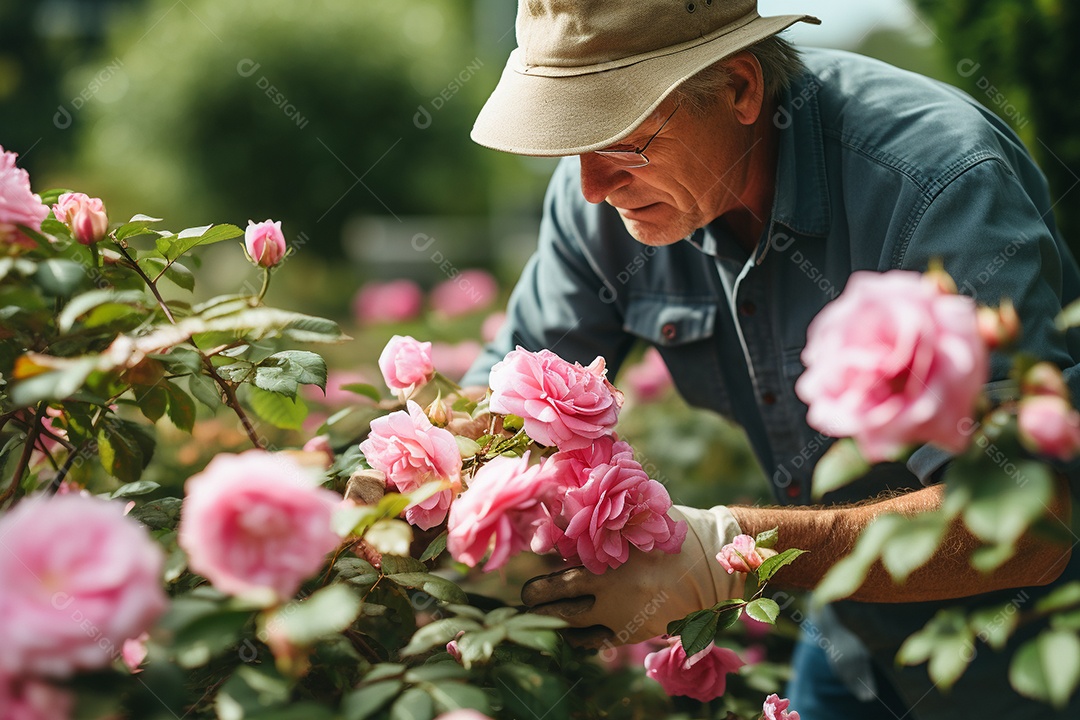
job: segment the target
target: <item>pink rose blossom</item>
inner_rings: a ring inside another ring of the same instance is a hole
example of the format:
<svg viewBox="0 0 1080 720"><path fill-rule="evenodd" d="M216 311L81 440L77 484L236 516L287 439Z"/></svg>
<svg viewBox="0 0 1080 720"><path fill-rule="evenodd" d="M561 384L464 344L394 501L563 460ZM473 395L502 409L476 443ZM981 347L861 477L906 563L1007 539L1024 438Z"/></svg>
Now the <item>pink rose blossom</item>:
<svg viewBox="0 0 1080 720"><path fill-rule="evenodd" d="M688 659L678 637L667 638L668 647L647 655L644 662L647 676L659 682L669 696L682 695L705 703L721 696L726 691L726 674L739 670L744 664L735 652L729 649L716 647L712 642L703 650Z"/></svg>
<svg viewBox="0 0 1080 720"><path fill-rule="evenodd" d="M0 519L0 536L3 540L0 565L0 672L18 672L65 678L76 670L106 667L117 657L124 642L148 629L168 606L161 582L164 554L139 523L123 516L123 505L78 494L51 497L35 496L21 502Z"/></svg>
<svg viewBox="0 0 1080 720"><path fill-rule="evenodd" d="M519 347L492 368L489 381L491 389L490 408L495 413L520 415L524 421L524 429L531 438L542 445L556 446L563 451L588 447L592 441L609 433L615 425L623 402L622 394L606 380L605 360L598 356L588 368L567 362L547 349L534 353Z"/></svg>
<svg viewBox="0 0 1080 720"><path fill-rule="evenodd" d="M1035 453L1056 458L1060 460L1070 460L1080 452L1080 414L1064 399L1055 395L1038 395L1021 399L1017 418L1020 438L1025 447Z"/></svg>
<svg viewBox="0 0 1080 720"><path fill-rule="evenodd" d="M394 335L384 348L379 358L378 363L386 385L394 392L408 392L429 381L434 376L435 370L432 358L432 344L428 342L420 342L410 336Z"/></svg>
<svg viewBox="0 0 1080 720"><path fill-rule="evenodd" d="M491 274L482 270L468 269L461 272L456 276L435 286L430 293L430 303L435 312L446 317L455 317L483 309L491 305L498 294L498 286Z"/></svg>
<svg viewBox="0 0 1080 720"><path fill-rule="evenodd" d="M465 375L482 351L482 346L477 342L470 339L453 344L445 343L432 343L431 354L433 365L445 376L456 382Z"/></svg>
<svg viewBox="0 0 1080 720"><path fill-rule="evenodd" d="M359 445L368 463L375 469L385 474L388 485L403 493L413 492L426 483L434 481L449 481L451 488L441 491L421 502L406 509L405 516L408 522L422 529L428 529L441 523L445 518L455 491L460 487L462 462L459 447L450 431L434 426L417 403L409 400L406 411L397 411L373 420L368 438Z"/></svg>
<svg viewBox="0 0 1080 720"><path fill-rule="evenodd" d="M74 237L80 244L89 245L96 243L105 237L108 230L108 219L102 200L98 198L92 198L83 193L65 193L59 196L57 203L53 205L53 212L56 218L70 229Z"/></svg>
<svg viewBox="0 0 1080 720"><path fill-rule="evenodd" d="M268 268L276 265L284 258L286 251L286 242L281 229L281 222L268 220L258 223L250 220L245 232L245 244L249 257L260 266Z"/></svg>
<svg viewBox="0 0 1080 720"><path fill-rule="evenodd" d="M498 311L491 314L484 320L481 329L481 337L484 342L492 342L505 324L507 319L506 313L502 311Z"/></svg>
<svg viewBox="0 0 1080 720"><path fill-rule="evenodd" d="M523 458L513 458L504 456L496 457L480 468L470 482L468 489L451 505L448 529L447 548L453 558L474 568L491 549L491 555L485 567L489 571L502 567L511 556L529 548L535 524L542 518L539 496L544 486L544 464L530 466L527 453Z"/></svg>
<svg viewBox="0 0 1080 720"><path fill-rule="evenodd" d="M549 519L538 524L532 548L540 553L555 547L565 559L581 563L592 572L598 574L626 563L631 544L646 553L658 548L667 553L679 553L687 531L685 522L675 522L667 514L672 504L666 488L648 476L634 457L632 448L626 443L605 435L583 450L557 452L549 461L551 479L544 497Z"/></svg>
<svg viewBox="0 0 1080 720"><path fill-rule="evenodd" d="M800 720L799 713L795 711L789 711L790 700L784 698L780 698L775 694L771 694L765 700L763 706L764 720Z"/></svg>
<svg viewBox="0 0 1080 720"><path fill-rule="evenodd" d="M6 677L0 673L0 717L4 720L65 720L71 716L74 705L74 697L70 692L35 679L23 677Z"/></svg>
<svg viewBox="0 0 1080 720"><path fill-rule="evenodd" d="M716 558L720 565L730 574L737 572L748 573L755 570L760 566L764 559L757 550L755 539L749 535L739 534L732 541L722 547Z"/></svg>
<svg viewBox="0 0 1080 720"><path fill-rule="evenodd" d="M970 441L961 421L971 416L975 402L988 375L988 350L979 335L973 299L945 293L934 280L913 272L893 271L884 273L854 272L841 296L823 309L810 325L802 358L807 369L795 385L797 396L810 406L806 420L811 427L836 437L852 436L865 457L873 462L894 459L912 444L928 442L957 453Z"/></svg>
<svg viewBox="0 0 1080 720"><path fill-rule="evenodd" d="M5 151L0 145L0 243L14 243L31 249L36 247L36 243L25 237L16 226L21 225L40 232L42 221L48 216L49 210L40 200L40 196L31 191L29 175L26 170L16 167L17 153Z"/></svg>
<svg viewBox="0 0 1080 720"><path fill-rule="evenodd" d="M405 279L398 279L385 282L371 281L362 286L354 297L352 305L354 317L362 324L389 323L407 322L419 316L423 305L423 291L415 282Z"/></svg>
<svg viewBox="0 0 1080 720"><path fill-rule="evenodd" d="M644 354L642 361L626 369L624 376L626 386L640 402L652 402L658 400L673 384L672 378L669 371L658 350L654 347L650 347Z"/></svg>
<svg viewBox="0 0 1080 720"><path fill-rule="evenodd" d="M340 539L331 529L331 515L341 497L330 491L314 485L314 474L286 455L250 450L240 454L218 454L202 472L188 479L179 532L179 544L187 552L191 570L204 576L219 590L234 595L269 590L281 601L293 597L303 581L319 571L327 554L338 546Z"/></svg>
<svg viewBox="0 0 1080 720"><path fill-rule="evenodd" d="M148 654L148 649L146 644L149 638L149 634L145 632L134 638L130 638L124 641L121 655L124 664L133 675L142 671L140 666L145 660Z"/></svg>

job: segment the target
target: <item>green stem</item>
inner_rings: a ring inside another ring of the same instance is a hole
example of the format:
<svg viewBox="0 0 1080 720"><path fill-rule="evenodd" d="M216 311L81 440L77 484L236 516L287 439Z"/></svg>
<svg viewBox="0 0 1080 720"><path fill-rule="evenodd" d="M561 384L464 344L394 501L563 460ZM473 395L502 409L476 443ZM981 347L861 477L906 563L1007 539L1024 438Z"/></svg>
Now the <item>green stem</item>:
<svg viewBox="0 0 1080 720"><path fill-rule="evenodd" d="M32 453L41 429L41 419L48 404L47 401L41 401L34 414L32 422L28 430L23 452L15 469L11 483L0 497L0 507L15 494L28 467Z"/></svg>
<svg viewBox="0 0 1080 720"><path fill-rule="evenodd" d="M263 279L261 288L255 300L255 305L261 304L269 286L271 273L270 268L264 266L263 271Z"/></svg>

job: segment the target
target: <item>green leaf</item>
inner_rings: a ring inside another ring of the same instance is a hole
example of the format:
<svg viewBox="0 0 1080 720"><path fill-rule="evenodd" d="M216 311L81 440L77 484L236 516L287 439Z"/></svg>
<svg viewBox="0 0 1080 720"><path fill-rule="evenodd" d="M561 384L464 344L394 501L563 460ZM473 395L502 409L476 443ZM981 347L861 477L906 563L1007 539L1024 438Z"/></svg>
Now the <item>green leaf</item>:
<svg viewBox="0 0 1080 720"><path fill-rule="evenodd" d="M254 377L254 384L259 388L291 397L295 396L298 384L314 384L325 390L327 367L322 357L315 353L306 351L282 351L274 354L260 362Z"/></svg>
<svg viewBox="0 0 1080 720"><path fill-rule="evenodd" d="M755 545L760 548L764 548L769 549L774 547L778 540L778 527L763 531L755 537Z"/></svg>
<svg viewBox="0 0 1080 720"><path fill-rule="evenodd" d="M965 618L963 610L958 608L950 608L938 612L923 628L907 638L898 651L897 662L904 665L915 665L929 660L928 672L932 680L944 689L952 687L966 669L971 660L975 657L974 644L975 637Z"/></svg>
<svg viewBox="0 0 1080 720"><path fill-rule="evenodd" d="M957 480L954 492L966 496L962 516L965 524L974 535L985 542L996 544L1013 544L1025 533L1032 523L1044 514L1053 497L1054 483L1050 468L1037 462L1020 462L1015 464L1015 472L1007 472L1007 468L1013 467L1013 463L988 471L984 464L977 465L969 472L963 472Z"/></svg>
<svg viewBox="0 0 1080 720"><path fill-rule="evenodd" d="M861 454L853 440L846 438L835 442L818 462L814 470L812 482L812 495L815 500L821 499L824 495L847 485L866 474L870 469L870 465Z"/></svg>
<svg viewBox="0 0 1080 720"><path fill-rule="evenodd" d="M141 449L135 439L125 433L122 424L118 422L104 424L98 431L97 438L98 453L102 466L114 477L124 482L132 482L138 479L145 464Z"/></svg>
<svg viewBox="0 0 1080 720"><path fill-rule="evenodd" d="M468 668L477 663L484 663L490 660L496 646L506 639L506 629L502 627L495 627L482 630L467 632L456 642L461 653L463 665Z"/></svg>
<svg viewBox="0 0 1080 720"><path fill-rule="evenodd" d="M223 684L215 697L215 707L219 720L235 720L264 718L268 720L286 720L288 710L283 710L279 713L265 711L280 708L288 702L290 693L289 683L277 673L273 666L263 666L243 665ZM308 707L302 717L316 720L317 716Z"/></svg>
<svg viewBox="0 0 1080 720"><path fill-rule="evenodd" d="M467 595L453 582L441 577L425 572L408 572L387 575L388 579L401 586L422 590L438 600L455 603L467 603Z"/></svg>
<svg viewBox="0 0 1080 720"><path fill-rule="evenodd" d="M1009 673L1010 683L1017 692L1027 697L1050 703L1060 710L1065 707L1080 681L1080 640L1072 631L1046 630L1020 647L1012 658Z"/></svg>
<svg viewBox="0 0 1080 720"><path fill-rule="evenodd" d="M768 624L775 624L780 609L777 603L773 600L769 598L759 598L749 602L745 608L746 613L753 619Z"/></svg>
<svg viewBox="0 0 1080 720"><path fill-rule="evenodd" d="M138 390L141 394L136 397L136 403L146 418L152 422L156 422L165 414L169 400L168 392L159 383L144 389L140 388Z"/></svg>
<svg viewBox="0 0 1080 720"><path fill-rule="evenodd" d="M902 584L914 570L927 563L938 549L949 521L941 512L926 512L907 519L906 523L900 525L883 546L881 557L883 565L895 581Z"/></svg>
<svg viewBox="0 0 1080 720"><path fill-rule="evenodd" d="M149 228L154 224L162 220L159 218L154 218L146 215L138 214L115 230L114 235L117 241L146 234L150 234L155 232Z"/></svg>
<svg viewBox="0 0 1080 720"><path fill-rule="evenodd" d="M340 633L349 628L360 612L362 602L359 596L343 584L332 584L317 591L305 599L283 606L268 616L265 622L267 627L273 627L297 646L307 647L326 637Z"/></svg>
<svg viewBox="0 0 1080 720"><path fill-rule="evenodd" d="M1056 588L1050 593L1038 600L1034 607L1037 613L1048 613L1065 609L1073 609L1080 605L1080 581L1073 581Z"/></svg>
<svg viewBox="0 0 1080 720"><path fill-rule="evenodd" d="M1016 604L1011 602L977 609L971 613L968 619L969 626L977 638L984 641L995 650L1003 650L1009 638L1017 626L1020 615Z"/></svg>
<svg viewBox="0 0 1080 720"><path fill-rule="evenodd" d="M126 307L132 306L140 307L147 297L142 290L127 290L95 289L81 294L71 299L61 312L57 319L57 325L61 332L69 332L79 318L91 310L106 305L118 305Z"/></svg>
<svg viewBox="0 0 1080 720"><path fill-rule="evenodd" d="M188 376L188 384L191 394L200 402L212 411L216 411L222 404L220 392L216 383L207 376L199 374L193 374Z"/></svg>
<svg viewBox="0 0 1080 720"><path fill-rule="evenodd" d="M185 432L191 432L194 426L196 410L194 401L190 395L175 383L167 381L164 386L168 396L168 417L177 428Z"/></svg>
<svg viewBox="0 0 1080 720"><path fill-rule="evenodd" d="M409 642L400 652L402 656L407 656L425 653L435 648L444 646L460 632L465 631L478 631L482 628L476 621L465 618L446 618L432 622L418 629L413 635Z"/></svg>
<svg viewBox="0 0 1080 720"><path fill-rule="evenodd" d="M34 276L34 280L46 295L60 297L66 297L72 295L87 279L87 273L85 268L74 261L54 258L39 262L37 271Z"/></svg>
<svg viewBox="0 0 1080 720"><path fill-rule="evenodd" d="M290 399L282 395L266 391L246 384L248 404L258 417L281 429L302 430L308 411L306 406L301 398Z"/></svg>
<svg viewBox="0 0 1080 720"><path fill-rule="evenodd" d="M390 714L390 720L432 720L435 715L434 702L429 694L417 688L410 688L400 695L391 707Z"/></svg>
<svg viewBox="0 0 1080 720"><path fill-rule="evenodd" d="M91 357L75 360L62 369L43 373L18 381L11 386L10 399L14 406L31 406L42 400L64 400L79 391L96 366L96 360Z"/></svg>
<svg viewBox="0 0 1080 720"><path fill-rule="evenodd" d="M756 571L759 583L764 583L768 581L783 567L792 563L794 560L807 551L795 548L790 548L764 560Z"/></svg>
<svg viewBox="0 0 1080 720"><path fill-rule="evenodd" d="M443 661L433 662L429 661L428 664L408 669L404 676L405 681L412 684L437 682L448 680L463 680L468 678L468 671L454 661Z"/></svg>
<svg viewBox="0 0 1080 720"><path fill-rule="evenodd" d="M437 558L446 548L448 532L444 530L434 539L429 544L419 558L422 563Z"/></svg>
<svg viewBox="0 0 1080 720"><path fill-rule="evenodd" d="M151 493L160 488L160 484L156 482L148 480L140 480L135 482L123 484L108 496L113 499L134 497Z"/></svg>
<svg viewBox="0 0 1080 720"><path fill-rule="evenodd" d="M851 554L843 558L833 565L814 589L813 596L813 603L818 606L850 596L861 587L870 569L880 556L885 543L907 519L898 515L890 514L877 517L860 535Z"/></svg>
<svg viewBox="0 0 1080 720"><path fill-rule="evenodd" d="M448 712L459 709L473 709L485 714L490 712L490 703L486 694L483 690L477 687L459 682L441 682L427 689L440 712Z"/></svg>
<svg viewBox="0 0 1080 720"><path fill-rule="evenodd" d="M178 262L174 262L165 268L165 277L182 289L193 292L195 284L195 277L191 270L184 265Z"/></svg>
<svg viewBox="0 0 1080 720"><path fill-rule="evenodd" d="M177 630L172 645L172 651L176 660L182 667L191 668L202 666L221 653L238 643L242 632L250 620L252 613L248 611L222 610L205 614Z"/></svg>
<svg viewBox="0 0 1080 720"><path fill-rule="evenodd" d="M546 630L556 630L564 628L568 626L567 621L561 618L530 613L520 613L506 619L503 624L509 629Z"/></svg>
<svg viewBox="0 0 1080 720"><path fill-rule="evenodd" d="M381 396L378 390L373 385L360 383L348 383L340 386L340 389L355 393L368 398L376 402L381 401Z"/></svg>
<svg viewBox="0 0 1080 720"><path fill-rule="evenodd" d="M557 651L559 644L559 636L556 632L549 630L511 629L507 629L507 639L511 642L551 655Z"/></svg>
<svg viewBox="0 0 1080 720"><path fill-rule="evenodd" d="M195 247L212 244L233 238L243 234L243 230L234 225L227 224L212 226L205 226L185 229L175 236L164 238L166 249L162 252L169 261L175 260ZM159 250L162 245L159 241Z"/></svg>
<svg viewBox="0 0 1080 720"><path fill-rule="evenodd" d="M712 642L716 632L718 621L718 613L711 609L701 610L687 615L687 621L680 631L680 640L687 657L692 656L705 649Z"/></svg>
<svg viewBox="0 0 1080 720"><path fill-rule="evenodd" d="M344 720L367 720L384 707L400 692L404 685L401 680L386 680L382 681L366 684L344 696L341 709Z"/></svg>
<svg viewBox="0 0 1080 720"><path fill-rule="evenodd" d="M384 555L382 559L382 572L387 575L393 575L405 573L427 573L427 568L421 563L413 558L391 555Z"/></svg>

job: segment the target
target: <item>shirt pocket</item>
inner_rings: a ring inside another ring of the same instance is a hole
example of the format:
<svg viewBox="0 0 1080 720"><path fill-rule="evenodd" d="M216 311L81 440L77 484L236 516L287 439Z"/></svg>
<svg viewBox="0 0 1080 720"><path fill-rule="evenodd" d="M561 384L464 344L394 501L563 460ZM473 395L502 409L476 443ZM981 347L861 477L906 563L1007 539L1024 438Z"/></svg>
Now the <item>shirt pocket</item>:
<svg viewBox="0 0 1080 720"><path fill-rule="evenodd" d="M716 299L701 299L637 296L629 299L624 318L624 330L657 346L668 347L688 344L713 336L717 309Z"/></svg>

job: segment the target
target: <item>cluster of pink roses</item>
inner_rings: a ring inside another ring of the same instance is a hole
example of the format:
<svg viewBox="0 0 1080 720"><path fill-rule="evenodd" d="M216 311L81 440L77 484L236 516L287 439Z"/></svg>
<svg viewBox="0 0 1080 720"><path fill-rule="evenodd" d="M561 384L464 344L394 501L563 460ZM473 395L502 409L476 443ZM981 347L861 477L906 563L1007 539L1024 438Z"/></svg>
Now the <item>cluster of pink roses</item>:
<svg viewBox="0 0 1080 720"><path fill-rule="evenodd" d="M168 607L161 583L164 554L140 524L124 516L124 505L76 493L50 497L28 497L0 519L0 578L0 691L0 708L5 708L5 717L67 717L73 701L67 693L49 684L49 680L67 678L77 671L105 668L121 657L126 643L141 636Z"/></svg>
<svg viewBox="0 0 1080 720"><path fill-rule="evenodd" d="M406 409L373 421L369 437L359 446L369 465L385 475L387 486L406 494L433 480L445 483L443 489L405 510L407 521L426 530L448 519L448 549L453 557L475 567L490 552L487 569L499 568L512 555L529 548L535 552L557 551L564 557L598 573L626 562L631 545L645 551L678 552L686 535L685 523L673 521L667 513L672 503L665 488L646 474L629 446L612 435L623 397L607 380L604 359L598 358L588 367L566 361L546 349L536 353L517 348L491 370L489 407L492 413L520 416L525 434L533 441L559 451L535 464L528 457L496 457L479 467L462 493L462 455L453 433L432 423L429 413L446 414L434 405L427 414L416 402L408 401ZM429 345L408 337L394 336L378 361L388 387L406 396L435 375Z"/></svg>
<svg viewBox="0 0 1080 720"><path fill-rule="evenodd" d="M416 282L406 279L396 279L385 281L371 281L362 286L353 298L353 310L355 318L362 324L405 322L420 316L424 302L424 292ZM432 288L429 297L430 306L438 316L451 318L482 310L494 302L498 294L498 282L486 271L475 269L466 269Z"/></svg>

